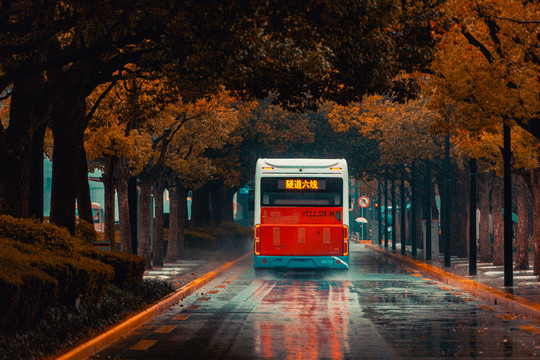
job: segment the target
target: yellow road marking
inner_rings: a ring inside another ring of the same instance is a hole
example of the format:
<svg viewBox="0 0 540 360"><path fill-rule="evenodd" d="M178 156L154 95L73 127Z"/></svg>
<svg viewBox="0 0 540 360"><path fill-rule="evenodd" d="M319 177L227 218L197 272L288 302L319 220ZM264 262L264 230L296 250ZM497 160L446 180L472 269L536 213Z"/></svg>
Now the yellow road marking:
<svg viewBox="0 0 540 360"><path fill-rule="evenodd" d="M412 276L421 277L423 276L421 274L413 273Z"/></svg>
<svg viewBox="0 0 540 360"><path fill-rule="evenodd" d="M450 291L451 289L447 287L441 286L439 286L440 289L446 291Z"/></svg>
<svg viewBox="0 0 540 360"><path fill-rule="evenodd" d="M211 300L211 297L201 297L197 300L200 301L207 301Z"/></svg>
<svg viewBox="0 0 540 360"><path fill-rule="evenodd" d="M154 331L156 333L166 334L169 333L174 330L176 326L174 325L164 325Z"/></svg>
<svg viewBox="0 0 540 360"><path fill-rule="evenodd" d="M207 293L209 294L215 294L219 293L219 290L212 290Z"/></svg>
<svg viewBox="0 0 540 360"><path fill-rule="evenodd" d="M185 320L190 317L190 314L181 314L177 315L177 316L172 319L174 320Z"/></svg>
<svg viewBox="0 0 540 360"><path fill-rule="evenodd" d="M200 308L202 306L200 305L192 305L186 309L191 310L196 310Z"/></svg>
<svg viewBox="0 0 540 360"><path fill-rule="evenodd" d="M484 310L490 311L494 311L494 309L486 305L478 305L478 307L482 308Z"/></svg>
<svg viewBox="0 0 540 360"><path fill-rule="evenodd" d="M140 340L138 343L131 347L129 348L132 350L147 350L156 343L157 343L157 340Z"/></svg>
<svg viewBox="0 0 540 360"><path fill-rule="evenodd" d="M515 317L510 315L504 314L497 314L495 315L501 318L501 319L508 320L512 320L516 319Z"/></svg>
<svg viewBox="0 0 540 360"><path fill-rule="evenodd" d="M537 328L533 326L520 326L522 329L533 334L540 334L540 329Z"/></svg>

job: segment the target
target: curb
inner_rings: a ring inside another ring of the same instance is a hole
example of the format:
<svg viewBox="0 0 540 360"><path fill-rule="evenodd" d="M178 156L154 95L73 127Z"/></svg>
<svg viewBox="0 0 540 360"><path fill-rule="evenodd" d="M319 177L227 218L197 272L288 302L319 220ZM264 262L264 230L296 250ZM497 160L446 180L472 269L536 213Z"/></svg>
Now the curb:
<svg viewBox="0 0 540 360"><path fill-rule="evenodd" d="M458 287L494 305L499 305L512 312L521 314L535 319L540 320L540 303L535 302L516 295L510 294L496 288L491 287L467 278L451 273L429 264L395 253L387 251L377 246L370 244L364 244L369 248L394 260L416 269L440 281L449 285Z"/></svg>
<svg viewBox="0 0 540 360"><path fill-rule="evenodd" d="M96 353L151 319L157 315L193 293L206 284L211 281L228 268L246 258L251 253L248 253L230 262L226 263L217 269L208 273L202 277L195 280L185 285L158 303L143 311L131 317L113 328L64 354L56 358L58 360L67 360L84 359Z"/></svg>

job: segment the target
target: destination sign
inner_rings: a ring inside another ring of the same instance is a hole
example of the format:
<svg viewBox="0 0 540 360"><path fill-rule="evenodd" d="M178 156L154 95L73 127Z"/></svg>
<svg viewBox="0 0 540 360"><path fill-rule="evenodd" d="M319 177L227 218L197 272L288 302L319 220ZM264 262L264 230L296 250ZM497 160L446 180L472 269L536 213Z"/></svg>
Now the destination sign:
<svg viewBox="0 0 540 360"><path fill-rule="evenodd" d="M283 180L278 180L278 189L287 190L326 190L326 180L316 179L285 179Z"/></svg>

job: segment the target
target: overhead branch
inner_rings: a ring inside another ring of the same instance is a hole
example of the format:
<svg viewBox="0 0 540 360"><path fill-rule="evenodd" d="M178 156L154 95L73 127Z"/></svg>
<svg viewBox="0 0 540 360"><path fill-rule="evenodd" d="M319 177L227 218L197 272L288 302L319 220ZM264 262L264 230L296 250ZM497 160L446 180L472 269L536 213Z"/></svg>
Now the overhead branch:
<svg viewBox="0 0 540 360"><path fill-rule="evenodd" d="M502 47L501 42L498 36L500 29L499 25L494 21L492 16L483 12L480 6L478 6L478 12L485 21L486 25L487 25L489 30L489 34L496 47L495 46L497 53L500 57L504 57L502 50Z"/></svg>
<svg viewBox="0 0 540 360"><path fill-rule="evenodd" d="M101 102L112 89L116 86L117 80L115 80L102 92L94 104L92 108L88 113L85 120L88 123L90 121Z"/></svg>
<svg viewBox="0 0 540 360"><path fill-rule="evenodd" d="M495 12L491 14L488 15L491 17L498 19L512 22L520 24L540 24L540 20L527 20L511 18L496 15ZM490 10L494 11L494 9L490 7L484 5L478 4L477 6L480 12L481 11L480 9Z"/></svg>
<svg viewBox="0 0 540 360"><path fill-rule="evenodd" d="M479 41L473 36L465 25L460 24L461 28L461 32L462 34L472 46L475 46L485 57L487 61L491 64L493 64L494 58L490 51ZM459 25L459 19L455 18L454 19Z"/></svg>
<svg viewBox="0 0 540 360"><path fill-rule="evenodd" d="M114 41L106 41L87 48L79 48L72 51L66 51L57 56L52 57L37 63L32 62L24 64L13 70L8 70L4 75L0 76L0 89L4 89L9 84L19 79L38 74L46 70L51 69L59 68L68 63L87 59L111 52L117 52L119 48L123 48L131 44L139 43L147 39L159 39L160 32L155 30L148 30L133 35L129 35L121 39Z"/></svg>
<svg viewBox="0 0 540 360"><path fill-rule="evenodd" d="M10 97L12 93L12 91L11 90L7 90L1 95L0 96L0 101L2 101Z"/></svg>

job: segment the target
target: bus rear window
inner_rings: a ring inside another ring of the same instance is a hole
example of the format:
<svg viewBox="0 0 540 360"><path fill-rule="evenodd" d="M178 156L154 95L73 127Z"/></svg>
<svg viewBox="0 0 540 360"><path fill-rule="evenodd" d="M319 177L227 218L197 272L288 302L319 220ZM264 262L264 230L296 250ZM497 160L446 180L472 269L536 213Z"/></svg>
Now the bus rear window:
<svg viewBox="0 0 540 360"><path fill-rule="evenodd" d="M261 179L261 206L309 206L320 207L329 206L331 207L342 206L343 180L340 178L301 178L289 177L285 178L277 177L265 177Z"/></svg>

